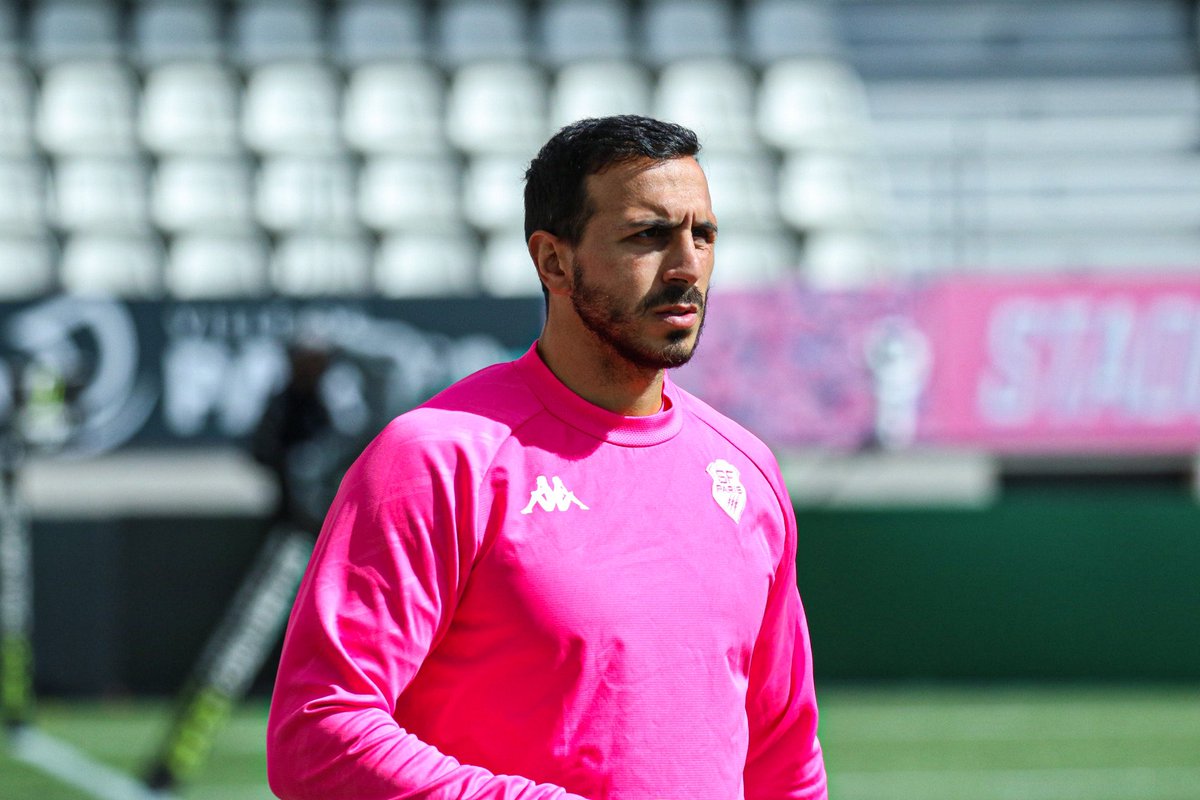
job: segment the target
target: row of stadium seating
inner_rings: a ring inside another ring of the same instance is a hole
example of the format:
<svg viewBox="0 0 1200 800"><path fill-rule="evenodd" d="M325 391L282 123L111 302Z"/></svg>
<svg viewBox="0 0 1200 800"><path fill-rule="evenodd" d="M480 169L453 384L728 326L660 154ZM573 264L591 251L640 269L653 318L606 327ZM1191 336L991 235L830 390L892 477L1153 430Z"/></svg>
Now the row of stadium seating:
<svg viewBox="0 0 1200 800"><path fill-rule="evenodd" d="M537 294L521 235L521 176L531 154L555 127L583 115L646 112L688 124L700 132L721 233L721 281L728 286L761 284L797 270L817 284L843 286L946 269L1196 268L1200 246L1200 83L1190 62L1170 55L1188 51L1187 16L1170 0L905 2L791 0L489 1L342 0L338 2L41 0L0 6L0 249L13 277L0 277L0 296L23 296L53 288L196 297L233 293ZM885 77L871 64L882 48L892 55ZM1061 65L1036 53L1066 53ZM1106 47L1124 54L1097 61Z"/></svg>

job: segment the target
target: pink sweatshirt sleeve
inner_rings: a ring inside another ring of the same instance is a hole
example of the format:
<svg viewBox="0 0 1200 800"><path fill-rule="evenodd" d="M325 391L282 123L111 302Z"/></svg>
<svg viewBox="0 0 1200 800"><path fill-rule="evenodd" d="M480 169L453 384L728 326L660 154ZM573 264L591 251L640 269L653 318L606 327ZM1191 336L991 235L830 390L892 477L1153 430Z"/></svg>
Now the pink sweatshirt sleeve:
<svg viewBox="0 0 1200 800"><path fill-rule="evenodd" d="M746 800L827 800L828 794L823 756L817 734L818 717L807 625L796 582L796 522L789 503L782 502L787 526L785 547L768 600L764 622L758 637L751 663L747 706L750 730L750 739L744 775Z"/></svg>
<svg viewBox="0 0 1200 800"><path fill-rule="evenodd" d="M564 789L462 763L416 737L392 718L397 700L445 630L475 555L474 509L455 499L475 496L468 485L459 485L478 477L459 449L447 445L389 446L386 433L353 465L329 514L295 604L286 637L268 723L267 742L268 777L271 788L283 800L397 800L402 797L435 800L583 800Z"/></svg>

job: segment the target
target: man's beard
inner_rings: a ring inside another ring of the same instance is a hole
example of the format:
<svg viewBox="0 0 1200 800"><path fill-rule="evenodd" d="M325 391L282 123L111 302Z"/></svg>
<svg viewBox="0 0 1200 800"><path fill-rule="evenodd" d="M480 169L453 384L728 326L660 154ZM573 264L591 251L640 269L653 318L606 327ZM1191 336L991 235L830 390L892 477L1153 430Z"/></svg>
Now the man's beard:
<svg viewBox="0 0 1200 800"><path fill-rule="evenodd" d="M576 282L570 299L584 326L628 362L639 367L656 370L681 366L690 360L699 341L706 316L706 296L697 287L669 284L660 291L646 298L632 311L623 310L618 301L605 291L587 283L583 276L585 270L576 262ZM676 330L669 333L665 344L643 340L639 335L646 314L652 309L676 304L695 305L701 321L690 341L692 330Z"/></svg>

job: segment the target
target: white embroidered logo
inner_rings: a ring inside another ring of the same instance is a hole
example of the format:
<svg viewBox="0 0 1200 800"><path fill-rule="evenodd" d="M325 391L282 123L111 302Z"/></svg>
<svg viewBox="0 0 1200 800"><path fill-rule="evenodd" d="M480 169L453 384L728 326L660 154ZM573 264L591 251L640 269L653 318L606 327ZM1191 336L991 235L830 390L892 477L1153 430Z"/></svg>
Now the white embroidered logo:
<svg viewBox="0 0 1200 800"><path fill-rule="evenodd" d="M521 514L531 514L535 505L548 512L556 509L561 512L566 511L573 504L584 510L588 510L588 506L579 500L572 491L568 490L559 477L554 476L548 481L544 475L538 475L536 487L531 493L530 501L522 511Z"/></svg>
<svg viewBox="0 0 1200 800"><path fill-rule="evenodd" d="M722 510L730 516L735 522L739 522L746 503L746 489L740 481L740 471L730 463L722 459L718 459L707 466L706 471L712 479L712 496Z"/></svg>

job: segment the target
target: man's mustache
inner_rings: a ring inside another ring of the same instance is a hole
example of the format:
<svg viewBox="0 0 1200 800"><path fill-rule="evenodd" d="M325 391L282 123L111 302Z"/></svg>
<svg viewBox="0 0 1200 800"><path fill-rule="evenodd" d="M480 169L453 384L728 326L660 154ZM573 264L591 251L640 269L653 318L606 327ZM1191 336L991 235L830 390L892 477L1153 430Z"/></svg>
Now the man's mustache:
<svg viewBox="0 0 1200 800"><path fill-rule="evenodd" d="M641 310L646 311L666 305L695 305L700 311L704 310L706 299L704 293L694 286L669 285L661 291L649 297L643 301Z"/></svg>

